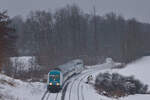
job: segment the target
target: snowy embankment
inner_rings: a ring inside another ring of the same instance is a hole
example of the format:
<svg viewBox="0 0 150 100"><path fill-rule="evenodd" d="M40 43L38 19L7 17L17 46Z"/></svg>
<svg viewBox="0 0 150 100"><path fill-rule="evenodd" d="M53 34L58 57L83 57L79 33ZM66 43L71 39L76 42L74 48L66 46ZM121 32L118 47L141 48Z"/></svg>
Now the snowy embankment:
<svg viewBox="0 0 150 100"><path fill-rule="evenodd" d="M31 83L25 82L15 79L14 79L2 74L0 74L0 100L40 100L40 99L45 91L46 89L46 85L43 83L37 82Z"/></svg>
<svg viewBox="0 0 150 100"><path fill-rule="evenodd" d="M139 59L136 61L132 63L127 65L126 68L119 70L114 70L114 72L117 72L123 75L127 76L131 76L132 75L136 78L143 82L145 84L149 85L150 88L150 76L149 78L150 74L150 56L146 57L144 57L140 59Z"/></svg>
<svg viewBox="0 0 150 100"><path fill-rule="evenodd" d="M46 89L46 84L38 82L31 83L27 82L19 81L21 80L14 79L2 74L0 74L0 100L40 100L42 96ZM111 73L115 72L125 76L133 76L137 79L138 79L145 84L148 84L150 90L150 78L149 80L150 72L150 57L144 57L132 63L127 65L124 69L111 69L112 67L116 65L116 63L108 62L104 64L93 66L87 67L88 69L86 70L89 71L95 78L101 71L101 73L105 72L109 72ZM109 97L99 95L92 85L86 84L86 77L82 82L81 80L80 88L80 90L79 88L81 94L79 95L83 94L80 99L81 100L113 100L111 99L113 98L107 98ZM146 94L147 95L138 94L136 95L131 95L127 97L120 98L119 100L150 100L150 95ZM76 91L71 94L75 99L70 99L73 100L77 100L77 85L75 85L72 91ZM84 75L81 77L79 77L79 79L85 76L87 74L82 74ZM104 69L104 67L110 68L108 69ZM78 79L76 82L79 84L79 83ZM49 98L49 99L53 100L54 99ZM101 70L101 66L103 70ZM86 71L82 71L85 72L87 72ZM69 91L66 92L69 93ZM117 99L113 99L114 100L116 100ZM86 73L88 74L90 73ZM51 97L53 97L52 95ZM59 98L58 100L60 100Z"/></svg>
<svg viewBox="0 0 150 100"><path fill-rule="evenodd" d="M114 69L104 70L100 72L102 73L106 72L113 73L118 73L125 76L132 76L136 77L134 78L139 80L143 83L148 85L149 86L148 88L150 91L150 77L149 79L150 73L150 56L146 56L148 57L142 57L142 58L135 61L127 65L125 68L121 69ZM93 87L88 85L88 87L92 90L90 90L87 92L85 97L87 97L87 100L88 100L88 98L92 97L90 96L94 97L94 100L112 100L112 98L110 98L103 96L99 95ZM135 95L131 95L127 97L120 98L120 100L150 100L150 95L148 94L139 94ZM100 73L93 73L93 75L94 77L98 75ZM87 89L84 90L87 91ZM113 100L115 100L114 98ZM90 94L92 95L89 95Z"/></svg>
<svg viewBox="0 0 150 100"><path fill-rule="evenodd" d="M0 100L40 100L40 99L45 91L46 89L46 84L38 82L24 82L20 80L16 79L14 79L5 75L0 73ZM36 64L36 60L35 57L29 56L24 56L22 57L12 57L10 58L10 62L13 68L17 70L17 71L21 70L28 71L31 67L35 67L33 66L40 67L38 66L40 65Z"/></svg>

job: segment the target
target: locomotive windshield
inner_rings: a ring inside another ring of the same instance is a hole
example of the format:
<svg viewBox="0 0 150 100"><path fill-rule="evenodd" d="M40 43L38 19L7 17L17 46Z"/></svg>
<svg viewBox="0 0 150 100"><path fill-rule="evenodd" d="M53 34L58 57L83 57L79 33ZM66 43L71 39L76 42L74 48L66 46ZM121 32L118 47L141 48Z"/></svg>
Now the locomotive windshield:
<svg viewBox="0 0 150 100"><path fill-rule="evenodd" d="M49 74L49 82L53 83L54 84L59 82L60 80L60 72L56 70L52 70Z"/></svg>
<svg viewBox="0 0 150 100"><path fill-rule="evenodd" d="M60 76L58 75L51 75L48 77L52 80L56 80L59 79Z"/></svg>

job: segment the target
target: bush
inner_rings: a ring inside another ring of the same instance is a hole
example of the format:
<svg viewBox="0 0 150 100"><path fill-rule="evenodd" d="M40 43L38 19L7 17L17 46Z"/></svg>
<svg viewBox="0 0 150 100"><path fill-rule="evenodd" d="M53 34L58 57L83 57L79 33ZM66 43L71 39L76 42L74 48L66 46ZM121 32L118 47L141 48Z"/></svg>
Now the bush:
<svg viewBox="0 0 150 100"><path fill-rule="evenodd" d="M133 76L127 77L125 77L116 73L111 74L109 73L100 73L97 77L95 81L95 87L98 92L99 93L103 95L105 95L109 97L117 97L115 98L129 95L138 94L146 94L148 90L148 85L146 85L142 84L139 80L134 79L134 77Z"/></svg>

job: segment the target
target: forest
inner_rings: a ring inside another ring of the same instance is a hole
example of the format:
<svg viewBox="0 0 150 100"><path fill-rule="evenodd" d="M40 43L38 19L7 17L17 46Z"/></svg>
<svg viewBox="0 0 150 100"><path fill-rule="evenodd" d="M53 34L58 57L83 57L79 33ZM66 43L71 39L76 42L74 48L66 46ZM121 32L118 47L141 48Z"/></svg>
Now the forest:
<svg viewBox="0 0 150 100"><path fill-rule="evenodd" d="M76 5L68 5L64 7L59 9L54 12L48 11L31 11L25 19L18 15L10 19L7 12L0 12L0 64L4 58L20 56L33 56L37 58L40 65L47 66L56 66L62 64L67 61L74 59L78 59L79 58L84 60L85 64L90 65L102 62L105 58L110 57L117 61L127 63L132 61L144 55L150 55L150 49L149 45L150 39L150 23L144 23L140 22L134 18L130 19L126 19L122 16L116 14L112 12L102 16L97 14L93 8L93 13L89 14L84 12Z"/></svg>

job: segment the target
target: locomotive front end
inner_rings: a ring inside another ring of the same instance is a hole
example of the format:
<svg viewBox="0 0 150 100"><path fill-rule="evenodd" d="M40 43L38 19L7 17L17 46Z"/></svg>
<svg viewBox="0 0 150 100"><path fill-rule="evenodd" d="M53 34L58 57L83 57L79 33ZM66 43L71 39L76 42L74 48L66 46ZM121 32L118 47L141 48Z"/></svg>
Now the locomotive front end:
<svg viewBox="0 0 150 100"><path fill-rule="evenodd" d="M56 93L60 91L62 87L62 75L60 71L56 70L53 70L49 72L48 75L48 81L47 88L49 92Z"/></svg>

